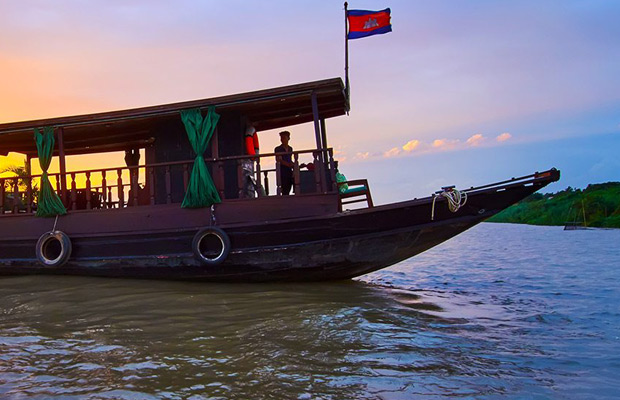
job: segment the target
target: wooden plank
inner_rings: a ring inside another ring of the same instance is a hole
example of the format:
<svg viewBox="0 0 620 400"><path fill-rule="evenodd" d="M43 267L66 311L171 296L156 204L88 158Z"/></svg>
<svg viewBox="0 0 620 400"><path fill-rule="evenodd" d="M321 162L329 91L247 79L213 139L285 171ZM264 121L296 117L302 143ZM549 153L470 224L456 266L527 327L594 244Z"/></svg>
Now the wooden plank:
<svg viewBox="0 0 620 400"><path fill-rule="evenodd" d="M58 148L59 166L60 172L61 200L64 206L67 207L67 194L66 171L65 151L64 146L64 131L63 127L56 128L58 143Z"/></svg>

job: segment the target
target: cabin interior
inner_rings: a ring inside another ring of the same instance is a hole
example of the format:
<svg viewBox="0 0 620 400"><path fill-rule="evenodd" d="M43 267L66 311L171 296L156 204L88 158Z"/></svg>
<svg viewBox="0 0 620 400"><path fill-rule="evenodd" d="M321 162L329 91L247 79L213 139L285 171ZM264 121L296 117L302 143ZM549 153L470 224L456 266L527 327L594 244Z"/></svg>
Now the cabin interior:
<svg viewBox="0 0 620 400"><path fill-rule="evenodd" d="M248 155L245 139L246 128L253 126L258 134L267 130L282 129L309 122L313 124L315 147L292 152L294 183L292 197L308 195L339 193L339 208L354 203L369 207L373 206L368 183L364 180L337 182L334 154L327 141L326 119L347 114L348 102L341 78L331 79L229 96L128 110L50 119L0 124L0 155L16 152L26 156L26 166L10 176L0 177L0 216L21 214L26 215L36 212L42 174L32 174L32 165L39 157L33 134L36 128L53 127L55 142L52 155L58 161L58 170L49 174L50 182L68 212L181 203L185 195L196 156L179 113L188 109L200 109L203 115L213 106L220 117L204 156L210 175L222 201L248 201L282 195L279 172L280 164L274 161L276 156L271 149L262 149L258 155ZM67 171L66 158L70 156L101 154L111 152L125 152L124 164L109 168Z"/></svg>

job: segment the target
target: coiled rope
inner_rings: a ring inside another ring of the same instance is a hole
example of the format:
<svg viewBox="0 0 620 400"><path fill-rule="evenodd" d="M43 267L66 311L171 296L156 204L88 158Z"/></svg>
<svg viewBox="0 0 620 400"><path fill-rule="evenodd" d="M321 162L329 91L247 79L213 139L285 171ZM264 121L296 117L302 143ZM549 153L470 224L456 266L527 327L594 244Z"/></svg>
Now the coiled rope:
<svg viewBox="0 0 620 400"><path fill-rule="evenodd" d="M465 205L467 201L467 194L465 191L461 192L453 187L444 187L441 191L437 192L433 197L432 207L431 214L431 220L434 220L435 204L437 197L441 196L447 199L448 205L449 210L454 213L458 211L461 207Z"/></svg>

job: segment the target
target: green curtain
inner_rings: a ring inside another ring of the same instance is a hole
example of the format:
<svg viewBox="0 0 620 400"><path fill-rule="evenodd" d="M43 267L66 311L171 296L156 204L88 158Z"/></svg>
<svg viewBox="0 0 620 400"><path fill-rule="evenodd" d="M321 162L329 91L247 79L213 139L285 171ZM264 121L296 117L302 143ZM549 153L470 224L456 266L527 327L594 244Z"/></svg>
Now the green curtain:
<svg viewBox="0 0 620 400"><path fill-rule="evenodd" d="M36 217L48 217L66 214L66 210L61 200L50 183L47 171L51 162L54 146L54 131L53 127L44 127L42 135L37 127L34 130L34 137L37 148L39 161L42 172Z"/></svg>
<svg viewBox="0 0 620 400"><path fill-rule="evenodd" d="M215 111L215 107L209 107L206 117L203 118L200 109L185 110L181 111L181 117L184 124L188 137L196 156L187 190L181 207L186 208L195 208L208 207L215 203L220 203L221 201L216 188L210 175L203 157L220 117Z"/></svg>

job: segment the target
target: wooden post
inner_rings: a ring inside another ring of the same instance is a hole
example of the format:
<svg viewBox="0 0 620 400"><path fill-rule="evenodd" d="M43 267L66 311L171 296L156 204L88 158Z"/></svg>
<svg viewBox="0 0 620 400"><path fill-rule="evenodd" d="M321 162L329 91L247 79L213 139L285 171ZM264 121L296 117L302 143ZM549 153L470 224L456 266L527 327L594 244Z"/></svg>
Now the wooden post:
<svg viewBox="0 0 620 400"><path fill-rule="evenodd" d="M138 175L139 171L137 167L135 168L132 167L130 170L130 181L131 197L128 201L128 204L130 201L133 206L137 206L138 204Z"/></svg>
<svg viewBox="0 0 620 400"><path fill-rule="evenodd" d="M316 152L313 152L313 163L315 167L314 169L315 183L315 188L316 186L315 192L320 194L321 190L321 182L320 173L321 169L319 163L319 158L318 151L314 151Z"/></svg>
<svg viewBox="0 0 620 400"><path fill-rule="evenodd" d="M280 196L282 193L281 189L280 172L281 166L279 162L276 162L276 186L276 195Z"/></svg>
<svg viewBox="0 0 620 400"><path fill-rule="evenodd" d="M32 213L33 194L32 189L32 180L30 177L26 178L26 209L27 213Z"/></svg>
<svg viewBox="0 0 620 400"><path fill-rule="evenodd" d="M26 182L27 188L27 212L32 214L33 198L32 184L31 161L31 156L27 155L25 167L26 169L26 174L28 177Z"/></svg>
<svg viewBox="0 0 620 400"><path fill-rule="evenodd" d="M189 168L188 164L183 164L183 178L184 188L184 192L188 191L187 190L189 178Z"/></svg>
<svg viewBox="0 0 620 400"><path fill-rule="evenodd" d="M329 154L329 165L330 175L332 183L332 191L338 192L338 187L336 179L335 166L335 164L333 156L333 150L330 149L328 152Z"/></svg>
<svg viewBox="0 0 620 400"><path fill-rule="evenodd" d="M317 149L322 150L321 137L321 132L319 118L319 114L317 97L316 92L312 92L311 98L313 117L316 143Z"/></svg>
<svg viewBox="0 0 620 400"><path fill-rule="evenodd" d="M148 185L149 189L150 205L155 205L155 174L154 167L147 167L149 178L150 176L150 184Z"/></svg>
<svg viewBox="0 0 620 400"><path fill-rule="evenodd" d="M0 214L4 214L4 210L5 192L5 186L6 180L4 179L0 179Z"/></svg>
<svg viewBox="0 0 620 400"><path fill-rule="evenodd" d="M257 187L255 188L257 193L257 197L261 197L262 196L261 185L261 172L260 157L257 157L256 164L256 172L255 180Z"/></svg>
<svg viewBox="0 0 620 400"><path fill-rule="evenodd" d="M108 199L107 194L107 185L106 174L106 170L102 170L102 208L109 208L107 202Z"/></svg>
<svg viewBox="0 0 620 400"><path fill-rule="evenodd" d="M225 170L224 163L222 162L216 162L218 163L214 163L214 168L217 168L217 175L219 184L215 184L219 185L219 189L218 189L221 200L226 198L225 186Z"/></svg>
<svg viewBox="0 0 620 400"><path fill-rule="evenodd" d="M328 145L327 142L326 127L325 120L323 117L320 121L321 135L322 142L321 144L323 149L327 149ZM326 158L326 156L323 157Z"/></svg>
<svg viewBox="0 0 620 400"><path fill-rule="evenodd" d="M166 201L167 205L172 203L171 188L171 169L169 165L166 165L165 170L165 179L166 197Z"/></svg>
<svg viewBox="0 0 620 400"><path fill-rule="evenodd" d="M64 143L64 131L63 127L57 128L58 148L59 161L60 175L61 183L60 181L61 191L61 198L63 205L67 206L67 193L66 170L65 154Z"/></svg>
<svg viewBox="0 0 620 400"><path fill-rule="evenodd" d="M219 158L219 131L216 126L216 128L211 141L211 148L212 146L211 154L212 158L217 159Z"/></svg>
<svg viewBox="0 0 620 400"><path fill-rule="evenodd" d="M211 157L217 161L213 163L212 171L213 175L214 183L219 194L221 199L225 199L224 182L224 167L222 163L218 161L219 159L219 131L217 127L216 128L211 141Z"/></svg>
<svg viewBox="0 0 620 400"><path fill-rule="evenodd" d="M237 170L238 198L245 198L244 185L244 177L243 164L244 160L237 160Z"/></svg>
<svg viewBox="0 0 620 400"><path fill-rule="evenodd" d="M122 168L118 168L117 171L117 178L118 202L119 208L123 208L124 206L124 191L122 177Z"/></svg>
<svg viewBox="0 0 620 400"><path fill-rule="evenodd" d="M17 214L19 211L19 206L18 208L20 194L19 191L19 177L18 179L17 177L13 179L13 214Z"/></svg>
<svg viewBox="0 0 620 400"><path fill-rule="evenodd" d="M86 195L86 209L89 210L92 208L91 203L91 195L92 197L91 190L91 182L90 177L91 173L90 172L86 172L86 189L85 187Z"/></svg>
<svg viewBox="0 0 620 400"><path fill-rule="evenodd" d="M109 208L113 208L112 197L112 186L108 186L108 192L107 199L108 197Z"/></svg>
<svg viewBox="0 0 620 400"><path fill-rule="evenodd" d="M299 159L299 155L298 153L294 153L294 165L293 169L294 183L294 194L298 195L301 194L300 179Z"/></svg>
<svg viewBox="0 0 620 400"><path fill-rule="evenodd" d="M327 137L326 132L325 119L321 119L320 122L321 129L322 145L323 150L322 154L322 158L325 165L325 170L328 170L328 152ZM327 181L326 183L326 188L327 186ZM328 178L323 178L326 179ZM333 184L333 179L332 182Z"/></svg>
<svg viewBox="0 0 620 400"><path fill-rule="evenodd" d="M269 196L269 184L268 171L264 171L263 173L264 175L264 187L266 196Z"/></svg>
<svg viewBox="0 0 620 400"><path fill-rule="evenodd" d="M318 150L322 150L321 139L321 134L319 118L319 114L317 97L316 92L313 92L311 96L312 107L314 123L316 144ZM326 192L327 189L325 179L326 181L324 171L321 175L321 184L322 192ZM319 163L323 171L325 170L324 165L324 160L322 151L319 155Z"/></svg>
<svg viewBox="0 0 620 400"><path fill-rule="evenodd" d="M61 189L60 174L55 174L52 176L54 176L56 188L56 192L58 195L59 197L61 194Z"/></svg>
<svg viewBox="0 0 620 400"><path fill-rule="evenodd" d="M71 209L76 211L77 207L77 197L76 178L76 174L72 172L71 175Z"/></svg>

